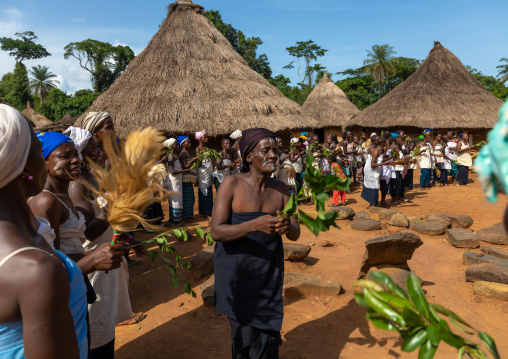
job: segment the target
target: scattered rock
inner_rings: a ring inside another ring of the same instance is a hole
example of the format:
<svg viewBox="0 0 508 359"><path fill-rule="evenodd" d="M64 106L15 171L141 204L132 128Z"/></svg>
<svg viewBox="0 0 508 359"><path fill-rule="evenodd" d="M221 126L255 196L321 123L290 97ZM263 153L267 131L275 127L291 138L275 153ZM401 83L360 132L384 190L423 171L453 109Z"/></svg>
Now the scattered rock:
<svg viewBox="0 0 508 359"><path fill-rule="evenodd" d="M498 248L490 246L483 246L480 248L483 253L496 257L503 259L508 260L508 251Z"/></svg>
<svg viewBox="0 0 508 359"><path fill-rule="evenodd" d="M392 216L398 213L400 213L400 211L396 209L390 209L382 208L379 212L379 219L382 220L390 220Z"/></svg>
<svg viewBox="0 0 508 359"><path fill-rule="evenodd" d="M397 213L393 215L390 220L389 223L391 226L408 228L409 226L409 221L407 217L401 213Z"/></svg>
<svg viewBox="0 0 508 359"><path fill-rule="evenodd" d="M460 248L475 248L479 247L479 241L478 236L474 233L470 231L463 228L456 228L452 229L448 229L446 233L446 237L449 243L454 246Z"/></svg>
<svg viewBox="0 0 508 359"><path fill-rule="evenodd" d="M361 219L353 222L351 226L352 229L363 231L370 231L377 230L381 229L381 224L379 221L371 219Z"/></svg>
<svg viewBox="0 0 508 359"><path fill-rule="evenodd" d="M335 246L335 243L332 242L328 240L323 240L321 244L322 247L331 247Z"/></svg>
<svg viewBox="0 0 508 359"><path fill-rule="evenodd" d="M443 216L449 219L453 228L465 228L465 229L469 228L473 225L474 221L472 217L468 215L459 215L447 212L437 212L439 213L434 213L434 215ZM429 217L433 214L429 215L427 216Z"/></svg>
<svg viewBox="0 0 508 359"><path fill-rule="evenodd" d="M482 303L483 301L484 300L480 297L476 296L474 298L474 302L478 303Z"/></svg>
<svg viewBox="0 0 508 359"><path fill-rule="evenodd" d="M306 245L299 244L293 243L283 243L284 254L284 258L285 260L294 261L302 260L308 256L311 250L311 247Z"/></svg>
<svg viewBox="0 0 508 359"><path fill-rule="evenodd" d="M393 266L379 265L381 266L372 267L369 271L369 273L373 271L379 271L384 273L388 275L393 279L396 284L406 290L407 290L407 278L412 271L402 268ZM420 284L424 282L418 277Z"/></svg>
<svg viewBox="0 0 508 359"><path fill-rule="evenodd" d="M336 206L329 209L327 212L338 212L339 214L337 218L337 220L345 220L353 218L355 215L355 213L353 209L349 207L340 206Z"/></svg>
<svg viewBox="0 0 508 359"><path fill-rule="evenodd" d="M212 275L209 279L200 285L201 295L203 302L204 306L214 306L215 304L214 287L214 275Z"/></svg>
<svg viewBox="0 0 508 359"><path fill-rule="evenodd" d="M408 232L399 233L372 239L365 242L366 249L358 279L360 279L365 277L371 267L382 265L390 265L409 270L407 263L407 261L411 259L415 250L423 244L423 241L415 234Z"/></svg>
<svg viewBox="0 0 508 359"><path fill-rule="evenodd" d="M497 283L481 281L476 281L473 286L474 292L476 295L480 295L490 297L496 299L508 301L508 285L506 284Z"/></svg>
<svg viewBox="0 0 508 359"><path fill-rule="evenodd" d="M370 219L370 214L366 211L361 211L355 214L357 215L354 216L354 220L365 219Z"/></svg>
<svg viewBox="0 0 508 359"><path fill-rule="evenodd" d="M480 241L486 242L491 244L502 245L508 244L508 234L505 229L503 222L491 226L477 231L478 236Z"/></svg>
<svg viewBox="0 0 508 359"><path fill-rule="evenodd" d="M446 224L448 229L450 226L451 228L451 220L447 217L441 215L433 214L426 219L429 221L437 222Z"/></svg>
<svg viewBox="0 0 508 359"><path fill-rule="evenodd" d="M426 221L427 222L423 222L415 223L412 227L412 229L422 234L425 234L435 236L444 234L446 232L447 226L446 224L438 222Z"/></svg>
<svg viewBox="0 0 508 359"><path fill-rule="evenodd" d="M471 282L482 281L493 282L505 284L508 284L508 267L506 267L488 263L481 264L474 264L466 269L466 280Z"/></svg>
<svg viewBox="0 0 508 359"><path fill-rule="evenodd" d="M191 263L192 275L194 279L198 279L202 278L211 273L213 273L214 269L214 246L208 246L199 252L191 259Z"/></svg>
<svg viewBox="0 0 508 359"><path fill-rule="evenodd" d="M376 207L370 206L372 207L368 207L368 212L371 213L380 213L380 211L384 208L380 207Z"/></svg>
<svg viewBox="0 0 508 359"><path fill-rule="evenodd" d="M506 260L496 257L490 255L486 255L482 253L466 252L463 255L463 264L468 265L482 263L490 263L496 265L508 267L508 260Z"/></svg>
<svg viewBox="0 0 508 359"><path fill-rule="evenodd" d="M311 275L293 272L285 273L283 293L285 297L290 298L297 299L309 297L322 296L326 297L331 296L335 296L343 293L344 291L340 283L336 282L324 277L316 275Z"/></svg>

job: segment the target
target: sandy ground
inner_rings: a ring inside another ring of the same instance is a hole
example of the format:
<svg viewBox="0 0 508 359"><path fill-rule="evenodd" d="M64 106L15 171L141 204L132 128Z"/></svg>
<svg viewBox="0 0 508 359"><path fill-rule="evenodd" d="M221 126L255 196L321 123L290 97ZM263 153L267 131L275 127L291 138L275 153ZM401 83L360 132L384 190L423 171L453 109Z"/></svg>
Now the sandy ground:
<svg viewBox="0 0 508 359"><path fill-rule="evenodd" d="M353 299L353 284L357 277L365 250L364 241L388 234L388 229L371 232L352 231L350 221L340 221L341 229L333 229L316 237L304 227L298 243L308 244L315 243L308 258L298 263L286 262L286 272L298 272L323 275L342 284L347 293L336 297L303 299L286 305L282 331L283 343L279 352L288 359L319 358L417 358L417 353L401 353L400 346L402 342L398 334L380 331L366 322L364 309L357 306ZM230 332L227 319L213 309L202 305L199 287L207 278L198 281L192 280L188 272L182 274L192 285L197 294L197 299L185 294L181 286L174 290L167 271L144 257L144 265L131 269L130 293L133 309L147 313L147 318L138 325L123 326L117 329L116 344L116 357L120 359L133 358L230 358ZM442 236L433 237L421 235L424 245L417 249L409 265L423 280L428 300L450 308L479 330L486 331L496 340L501 355L508 356L508 303L484 297L474 299L472 284L465 281L465 267L462 263L462 254L467 250L451 247ZM503 196L496 205L487 202L476 179L473 175L473 182L470 186L435 188L425 192L416 190L408 193L411 203L396 207L409 217L442 211L471 215L475 220L472 230L478 230L501 221L507 198ZM206 246L202 241L195 238L185 243L175 243L175 247L189 262L193 255ZM348 197L348 205L357 212L366 208L366 202L360 198L361 189L354 189ZM442 343L435 358L456 358L456 350ZM324 248L320 245L323 240L333 241L336 246ZM138 233L137 238L148 239L154 235ZM191 226L207 226L205 222L194 222ZM415 173L415 182L420 178Z"/></svg>

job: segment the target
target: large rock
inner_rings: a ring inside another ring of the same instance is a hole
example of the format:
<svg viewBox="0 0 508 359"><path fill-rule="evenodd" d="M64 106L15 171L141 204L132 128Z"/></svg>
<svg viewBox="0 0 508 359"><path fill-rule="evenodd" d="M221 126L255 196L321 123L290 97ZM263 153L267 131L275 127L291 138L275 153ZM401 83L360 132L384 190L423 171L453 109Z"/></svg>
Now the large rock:
<svg viewBox="0 0 508 359"><path fill-rule="evenodd" d="M446 235L448 242L452 245L459 248L475 248L479 247L479 241L478 236L474 233L470 231L463 228L455 228L453 229L448 229Z"/></svg>
<svg viewBox="0 0 508 359"><path fill-rule="evenodd" d="M285 260L294 261L302 260L308 256L311 250L311 247L306 245L299 244L293 243L283 243L284 254L284 258Z"/></svg>
<svg viewBox="0 0 508 359"><path fill-rule="evenodd" d="M496 257L503 259L508 260L508 251L498 248L490 246L483 246L480 248L483 253Z"/></svg>
<svg viewBox="0 0 508 359"><path fill-rule="evenodd" d="M210 246L205 248L199 252L191 259L191 263L192 275L194 279L199 279L204 277L208 275L214 271L214 246Z"/></svg>
<svg viewBox="0 0 508 359"><path fill-rule="evenodd" d="M381 265L379 266L373 267L369 270L369 274L374 271L379 271L386 274L390 276L396 284L406 290L407 290L407 278L411 272L411 271L404 268L397 267L393 266ZM418 277L420 285L424 282Z"/></svg>
<svg viewBox="0 0 508 359"><path fill-rule="evenodd" d="M437 213L433 213L433 215L436 215L445 217L449 219L453 228L465 228L465 229L469 228L473 225L474 221L472 217L468 215L460 215L447 212L439 212ZM429 218L432 214L427 215Z"/></svg>
<svg viewBox="0 0 508 359"><path fill-rule="evenodd" d="M418 232L418 233L425 234L433 236L441 235L445 233L448 226L446 224L439 222L426 221L426 222L413 223L412 229Z"/></svg>
<svg viewBox="0 0 508 359"><path fill-rule="evenodd" d="M379 219L382 220L390 220L394 214L400 213L400 211L396 209L392 209L382 208L379 212Z"/></svg>
<svg viewBox="0 0 508 359"><path fill-rule="evenodd" d="M491 244L502 245L508 244L508 234L505 229L503 222L491 226L477 231L478 236L480 241L486 242Z"/></svg>
<svg viewBox="0 0 508 359"><path fill-rule="evenodd" d="M408 232L403 232L372 239L365 242L366 249L360 272L358 278L360 279L365 277L371 267L382 265L391 265L410 270L406 262L411 259L415 250L423 244L423 242L418 235Z"/></svg>
<svg viewBox="0 0 508 359"><path fill-rule="evenodd" d="M508 267L508 260L506 260L496 257L490 255L482 254L484 253L465 252L463 255L463 264L468 265L483 263L490 263L496 265L507 267Z"/></svg>
<svg viewBox="0 0 508 359"><path fill-rule="evenodd" d="M409 221L407 217L401 213L397 213L393 215L389 221L389 225L397 227L409 228Z"/></svg>
<svg viewBox="0 0 508 359"><path fill-rule="evenodd" d="M317 275L311 275L293 272L285 273L283 293L286 298L299 299L309 297L322 296L324 297L335 296L343 293L344 291L340 283L336 282L324 277Z"/></svg>
<svg viewBox="0 0 508 359"><path fill-rule="evenodd" d="M474 294L477 295L485 296L501 300L508 301L508 285L506 284L497 283L481 281L478 281L473 284Z"/></svg>
<svg viewBox="0 0 508 359"><path fill-rule="evenodd" d="M447 217L441 215L433 214L427 217L427 221L438 222L443 223L447 225L447 228L451 227L451 220Z"/></svg>
<svg viewBox="0 0 508 359"><path fill-rule="evenodd" d="M370 219L370 214L366 211L361 211L355 214L357 215L354 216L354 220L365 219Z"/></svg>
<svg viewBox="0 0 508 359"><path fill-rule="evenodd" d="M203 302L204 306L214 306L215 304L214 287L214 275L212 275L209 279L200 285L201 295Z"/></svg>
<svg viewBox="0 0 508 359"><path fill-rule="evenodd" d="M338 212L339 214L337 218L339 220L345 220L353 218L355 215L355 213L353 209L349 207L337 206L329 209L327 212Z"/></svg>
<svg viewBox="0 0 508 359"><path fill-rule="evenodd" d="M381 223L378 221L371 219L361 219L359 220L353 221L351 228L356 230L365 231L370 231L377 230L381 229Z"/></svg>
<svg viewBox="0 0 508 359"><path fill-rule="evenodd" d="M466 269L466 280L471 282L482 281L493 282L505 284L508 284L508 267L506 267L488 263L481 264L475 264Z"/></svg>

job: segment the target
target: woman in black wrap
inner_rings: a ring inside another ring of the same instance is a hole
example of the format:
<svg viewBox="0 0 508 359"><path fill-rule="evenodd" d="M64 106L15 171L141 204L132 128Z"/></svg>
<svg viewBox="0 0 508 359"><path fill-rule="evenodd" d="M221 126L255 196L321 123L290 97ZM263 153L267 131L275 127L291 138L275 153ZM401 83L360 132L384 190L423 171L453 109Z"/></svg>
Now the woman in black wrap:
<svg viewBox="0 0 508 359"><path fill-rule="evenodd" d="M232 349L232 359L248 358L257 359L278 358L278 352L281 341L280 333L283 316L282 291L284 272L282 234L290 240L298 240L300 233L299 223L293 218L277 218L277 214L283 210L291 195L284 183L270 177L276 168L278 158L274 132L264 129L251 129L244 132L240 145L243 162L240 175L226 177L218 191L212 214L211 230L212 236L216 242L215 255L215 294L217 310L227 316L231 327Z"/></svg>

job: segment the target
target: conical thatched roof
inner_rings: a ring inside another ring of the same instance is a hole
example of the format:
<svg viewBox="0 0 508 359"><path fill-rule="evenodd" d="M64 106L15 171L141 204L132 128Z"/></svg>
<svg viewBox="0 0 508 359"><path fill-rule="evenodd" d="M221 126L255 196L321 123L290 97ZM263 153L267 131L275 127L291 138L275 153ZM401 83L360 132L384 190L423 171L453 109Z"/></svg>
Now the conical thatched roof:
<svg viewBox="0 0 508 359"><path fill-rule="evenodd" d="M118 80L104 93L98 97L87 111L108 111L115 122L115 127L120 136L124 137L136 127L151 125L162 131L174 134L191 133L205 129L212 136L231 133L235 130L253 127L265 127L275 131L280 131L314 126L317 122L303 114L299 105L283 96L281 92L248 66L244 59L234 50L228 41L205 16L203 7L186 0L171 4L168 8L168 15L144 51L134 59ZM84 114L76 124L81 124Z"/></svg>
<svg viewBox="0 0 508 359"><path fill-rule="evenodd" d="M68 113L65 114L59 121L43 126L37 129L38 130L42 132L55 131L61 130L62 131L66 130L66 129L74 124L78 117L74 117L72 116Z"/></svg>
<svg viewBox="0 0 508 359"><path fill-rule="evenodd" d="M27 108L21 112L24 117L30 122L33 123L35 128L39 128L43 126L53 124L53 122L44 116L45 115L40 114L32 108L31 104L28 100L27 104Z"/></svg>
<svg viewBox="0 0 508 359"><path fill-rule="evenodd" d="M1 99L0 100L0 104L4 104L13 108L17 110L15 111L18 111L16 108L9 103ZM25 118L29 124L32 128L35 128L35 124L29 119L25 117Z"/></svg>
<svg viewBox="0 0 508 359"><path fill-rule="evenodd" d="M397 86L379 101L365 109L353 118L350 125L383 128L408 126L420 128L460 129L492 128L497 121L499 110L503 102L488 91L474 78L456 56L436 41L427 58L413 75Z"/></svg>
<svg viewBox="0 0 508 359"><path fill-rule="evenodd" d="M336 85L332 81L325 72L324 76L308 97L302 107L303 113L317 120L319 128L330 127L340 127L350 122L351 118L361 111L352 103L348 100L345 93Z"/></svg>

